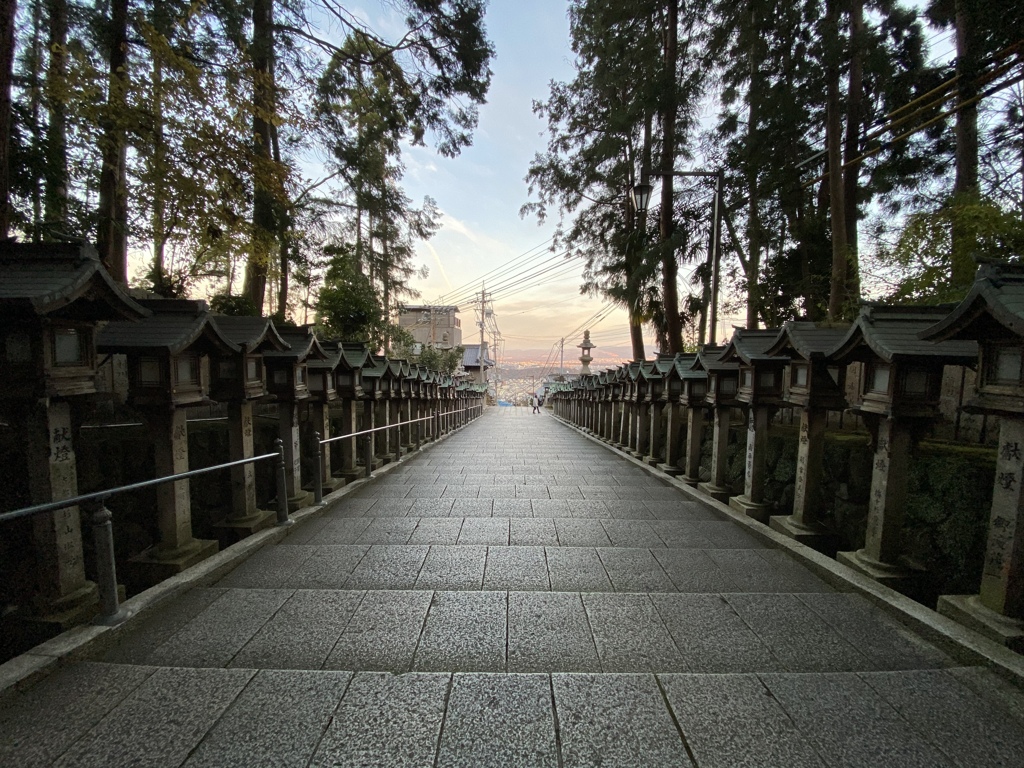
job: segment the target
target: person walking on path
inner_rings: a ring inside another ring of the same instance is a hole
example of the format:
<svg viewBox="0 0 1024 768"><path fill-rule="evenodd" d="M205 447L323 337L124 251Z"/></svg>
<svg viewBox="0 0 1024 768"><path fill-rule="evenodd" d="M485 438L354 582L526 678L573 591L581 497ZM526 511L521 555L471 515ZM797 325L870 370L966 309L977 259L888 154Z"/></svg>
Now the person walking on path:
<svg viewBox="0 0 1024 768"><path fill-rule="evenodd" d="M536 414L540 414L539 403L539 399L535 393L532 397L531 402L533 410L532 412Z"/></svg>

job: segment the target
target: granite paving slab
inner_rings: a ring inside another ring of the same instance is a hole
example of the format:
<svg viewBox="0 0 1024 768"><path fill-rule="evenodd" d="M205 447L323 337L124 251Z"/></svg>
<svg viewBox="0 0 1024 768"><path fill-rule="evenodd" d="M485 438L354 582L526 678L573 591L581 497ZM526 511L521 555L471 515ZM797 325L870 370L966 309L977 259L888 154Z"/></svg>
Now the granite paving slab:
<svg viewBox="0 0 1024 768"><path fill-rule="evenodd" d="M48 766L139 687L158 668L143 666L118 666L88 662L80 663L47 678L26 692L18 694L0 708L0 765L25 767Z"/></svg>
<svg viewBox="0 0 1024 768"><path fill-rule="evenodd" d="M587 614L579 594L560 592L556 593L510 592L508 596L508 671L513 672L557 671L570 672L601 672L601 666Z"/></svg>
<svg viewBox="0 0 1024 768"><path fill-rule="evenodd" d="M106 766L152 766L156 768L180 765L222 715L256 673L252 670L190 669L163 668L157 670L65 751L53 764L62 768Z"/></svg>
<svg viewBox="0 0 1024 768"><path fill-rule="evenodd" d="M352 677L350 672L313 672L262 670L255 675L210 730L184 763L185 768L299 768L307 765L332 719L333 714Z"/></svg>
<svg viewBox="0 0 1024 768"><path fill-rule="evenodd" d="M656 679L651 675L605 675L587 674L571 675L551 675L560 736L563 765L567 768L598 766L605 768L687 768L693 764L688 755L682 738L671 717Z"/></svg>
<svg viewBox="0 0 1024 768"><path fill-rule="evenodd" d="M359 672L352 679L310 763L318 768L414 768L433 765L451 679L450 674L423 674L417 673L397 675L366 672Z"/></svg>
<svg viewBox="0 0 1024 768"><path fill-rule="evenodd" d="M484 546L463 545L461 546L432 546L428 555L421 568L415 585L417 589L442 590L482 590L488 549Z"/></svg>
<svg viewBox="0 0 1024 768"><path fill-rule="evenodd" d="M952 765L934 743L948 734L932 732L926 736L920 732L860 677L851 673L799 674L765 673L761 677L771 694L782 706L806 739L812 743L818 753L826 757L830 766L898 766L902 768L926 768Z"/></svg>
<svg viewBox="0 0 1024 768"><path fill-rule="evenodd" d="M503 592L435 592L416 652L413 668L417 671L505 671L507 594Z"/></svg>
<svg viewBox="0 0 1024 768"><path fill-rule="evenodd" d="M827 764L799 731L788 715L755 675L708 675L668 674L659 677L669 703L697 763L702 768L824 768Z"/></svg>
<svg viewBox="0 0 1024 768"><path fill-rule="evenodd" d="M267 623L263 625L230 661L229 667L257 669L319 669L328 657L363 597L363 593L354 591L296 590Z"/></svg>
<svg viewBox="0 0 1024 768"><path fill-rule="evenodd" d="M505 547L489 547L484 579L484 590L525 590L544 591L550 589L544 548L537 546L507 546Z"/></svg>
<svg viewBox="0 0 1024 768"><path fill-rule="evenodd" d="M436 762L440 766L456 768L555 768L559 765L550 680L547 675L458 674L454 677Z"/></svg>
<svg viewBox="0 0 1024 768"><path fill-rule="evenodd" d="M597 550L592 548L562 547L560 548L546 548L545 552L547 561L549 578L552 590L560 592L613 592L612 585Z"/></svg>
<svg viewBox="0 0 1024 768"><path fill-rule="evenodd" d="M405 672L410 669L433 593L429 591L367 591L323 665L327 669Z"/></svg>

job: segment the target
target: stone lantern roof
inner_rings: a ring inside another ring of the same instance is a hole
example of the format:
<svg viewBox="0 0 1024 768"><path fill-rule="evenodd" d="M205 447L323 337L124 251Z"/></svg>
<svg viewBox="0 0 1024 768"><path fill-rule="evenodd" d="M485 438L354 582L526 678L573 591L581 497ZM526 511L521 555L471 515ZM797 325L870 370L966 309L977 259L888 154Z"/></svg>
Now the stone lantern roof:
<svg viewBox="0 0 1024 768"><path fill-rule="evenodd" d="M1024 338L1024 264L986 264L979 268L974 285L966 297L942 319L919 333L919 338L925 341L935 342L953 340L988 339L993 337L1012 338Z"/></svg>
<svg viewBox="0 0 1024 768"><path fill-rule="evenodd" d="M240 351L240 347L223 334L217 325L213 323L205 301L180 299L139 299L138 304L150 312L149 316L137 322L112 322L99 331L96 348L102 353L141 353L156 351L176 355L195 345L210 351L224 353Z"/></svg>
<svg viewBox="0 0 1024 768"><path fill-rule="evenodd" d="M269 351L284 351L289 349L290 345L282 337L270 319L261 317L213 315L210 319L224 337L240 347L246 354Z"/></svg>
<svg viewBox="0 0 1024 768"><path fill-rule="evenodd" d="M751 330L737 327L720 357L721 362L739 362L745 365L753 365L760 362L786 362L777 356L773 356L768 352L779 335L779 329L763 329Z"/></svg>
<svg viewBox="0 0 1024 768"><path fill-rule="evenodd" d="M95 249L90 245L57 243L33 244L5 241L0 244L0 268L4 276L0 283L0 316L57 316L63 319L91 322L109 320L133 320L148 316L149 311L134 300L110 276L102 264Z"/></svg>
<svg viewBox="0 0 1024 768"><path fill-rule="evenodd" d="M766 350L766 354L773 356L795 356L807 361L823 359L827 357L827 353L836 348L843 340L850 329L849 324L833 325L820 324L810 321L787 321L779 331L772 345Z"/></svg>
<svg viewBox="0 0 1024 768"><path fill-rule="evenodd" d="M942 305L929 307L899 306L865 303L861 308L860 315L850 328L841 342L828 352L828 356L839 362L859 361L866 362L876 358L890 364L914 360L939 364L973 365L979 351L974 340L950 340L938 342L923 341L919 336L921 332L933 326L950 313L953 305Z"/></svg>
<svg viewBox="0 0 1024 768"><path fill-rule="evenodd" d="M322 346L310 327L290 328L286 327L278 330L280 337L289 345L289 349L266 352L264 356L269 359L278 360L290 360L296 362L301 362L317 360L326 360L329 356L327 351Z"/></svg>

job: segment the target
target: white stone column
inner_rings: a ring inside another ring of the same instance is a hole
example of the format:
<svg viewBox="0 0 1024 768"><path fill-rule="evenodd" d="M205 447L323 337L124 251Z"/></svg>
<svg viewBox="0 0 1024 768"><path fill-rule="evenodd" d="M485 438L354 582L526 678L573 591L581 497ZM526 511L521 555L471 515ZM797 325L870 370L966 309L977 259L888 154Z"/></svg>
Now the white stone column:
<svg viewBox="0 0 1024 768"><path fill-rule="evenodd" d="M769 509L764 500L766 473L766 458L768 443L769 409L762 406L750 406L747 412L747 437L745 453L745 489L743 495L729 499L730 506L763 523L768 524Z"/></svg>
<svg viewBox="0 0 1024 768"><path fill-rule="evenodd" d="M648 405L648 429L646 453L643 458L644 462L655 467L659 462L662 455L664 438L663 421L663 413L664 407L658 402L653 402Z"/></svg>

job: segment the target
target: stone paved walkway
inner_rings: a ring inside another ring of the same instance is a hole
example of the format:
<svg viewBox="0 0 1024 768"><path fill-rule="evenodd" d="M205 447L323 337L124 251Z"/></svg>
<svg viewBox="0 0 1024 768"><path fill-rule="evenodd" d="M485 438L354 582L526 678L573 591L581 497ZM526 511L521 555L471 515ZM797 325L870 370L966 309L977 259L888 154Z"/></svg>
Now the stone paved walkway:
<svg viewBox="0 0 1024 768"><path fill-rule="evenodd" d="M283 543L260 551L212 588L192 590L141 624L103 658L76 664L38 684L0 711L0 764L80 766L649 766L1024 766L1024 696L981 668L962 667L855 594L836 592L797 562L624 459L544 415L505 407L491 410L480 420L339 501L321 517L297 527Z"/></svg>

